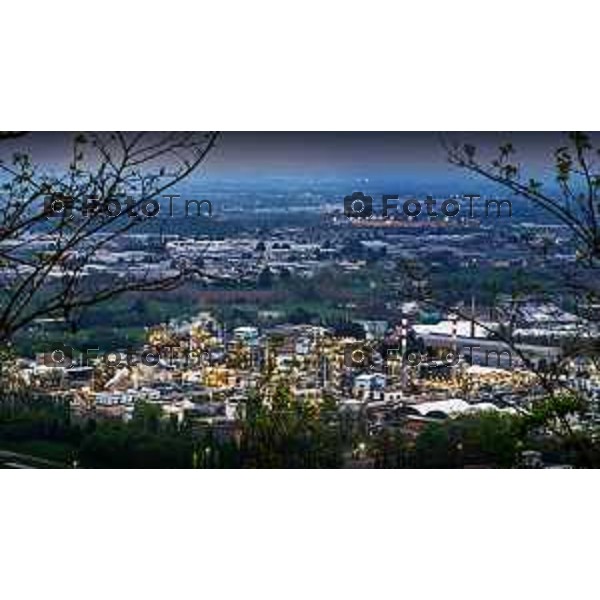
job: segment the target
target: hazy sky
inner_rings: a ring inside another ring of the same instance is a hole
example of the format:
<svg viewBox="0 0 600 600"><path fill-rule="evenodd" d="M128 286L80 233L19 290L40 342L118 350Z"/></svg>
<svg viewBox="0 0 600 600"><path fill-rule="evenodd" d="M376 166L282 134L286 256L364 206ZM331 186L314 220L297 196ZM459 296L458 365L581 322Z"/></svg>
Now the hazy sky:
<svg viewBox="0 0 600 600"><path fill-rule="evenodd" d="M219 149L214 152L209 164L220 170L301 172L326 171L337 169L348 172L360 173L361 169L369 170L374 169L389 172L399 168L428 172L436 171L447 172L449 168L441 142L442 138L472 141L484 150L512 140L531 163L539 163L541 158L556 146L560 137L555 134L491 133L381 132L314 132L250 133L225 132Z"/></svg>
<svg viewBox="0 0 600 600"><path fill-rule="evenodd" d="M366 177L382 173L416 177L426 176L435 179L454 178L457 169L447 164L440 139L442 135L447 139L456 139L475 143L484 152L510 140L518 149L520 159L533 169L538 170L544 165L551 165L552 150L563 143L564 135L557 133L514 133L480 132L440 134L433 132L224 132L202 171L205 175L230 177L294 175L319 176L351 175ZM3 155L7 150L26 148L32 152L36 161L53 163L64 161L67 154L69 134L56 132L30 134L3 146Z"/></svg>

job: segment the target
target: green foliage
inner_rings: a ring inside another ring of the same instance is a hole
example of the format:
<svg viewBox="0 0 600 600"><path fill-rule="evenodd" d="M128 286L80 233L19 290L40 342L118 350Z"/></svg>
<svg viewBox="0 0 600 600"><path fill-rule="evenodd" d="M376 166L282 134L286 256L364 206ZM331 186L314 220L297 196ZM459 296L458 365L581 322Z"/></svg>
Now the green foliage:
<svg viewBox="0 0 600 600"><path fill-rule="evenodd" d="M272 289L274 281L274 277L272 272L269 267L265 267L261 272L258 277L257 282L257 289Z"/></svg>
<svg viewBox="0 0 600 600"><path fill-rule="evenodd" d="M547 427L556 421L560 422L569 417L580 414L586 410L586 403L579 397L573 394L569 394L565 393L536 402L532 408L524 418L524 425L531 429L542 427Z"/></svg>
<svg viewBox="0 0 600 600"><path fill-rule="evenodd" d="M518 457L521 431L518 418L490 411L479 414L428 425L418 437L415 446L415 456L416 466L427 468L454 468L472 465L478 466L510 467L515 465Z"/></svg>
<svg viewBox="0 0 600 600"><path fill-rule="evenodd" d="M0 449L19 451L69 464L76 460L81 467L96 468L327 468L343 467L360 440L364 445L366 456L375 468L458 468L467 466L514 467L519 465L520 452L524 449L539 449L551 462L587 466L600 466L600 436L590 431L572 431L567 435L554 435L552 424L567 418L581 410L581 403L573 396L561 396L538 403L528 415L513 416L495 412L487 412L428 424L414 441L404 436L401 424L387 427L370 434L363 413L350 415L340 411L334 398L326 395L319 404L296 401L286 386L278 386L271 394L255 393L246 402L246 419L238 421L227 434L208 424L185 421L181 424L163 417L160 406L140 401L136 406L130 422L88 420L74 423L68 404L46 398L17 395L0 400Z"/></svg>
<svg viewBox="0 0 600 600"><path fill-rule="evenodd" d="M97 427L93 433L85 437L80 448L80 455L82 466L87 467L112 468L190 468L192 464L192 442L182 436L174 436L161 432L151 433L119 423L103 423Z"/></svg>
<svg viewBox="0 0 600 600"><path fill-rule="evenodd" d="M158 405L142 401L135 404L132 420L132 424L135 428L147 433L158 434L160 427L160 423L162 416L162 408Z"/></svg>
<svg viewBox="0 0 600 600"><path fill-rule="evenodd" d="M342 456L342 448L339 430L330 426L331 401L326 402L323 407L316 407L306 403L293 400L288 389L284 387L277 387L269 404L258 397L252 398L248 404L247 418L243 425L240 452L242 466L264 468L328 468L341 466Z"/></svg>
<svg viewBox="0 0 600 600"><path fill-rule="evenodd" d="M402 468L408 465L409 455L407 442L405 438L398 429L385 429L374 436L370 446L370 451L375 461L374 466L377 468Z"/></svg>

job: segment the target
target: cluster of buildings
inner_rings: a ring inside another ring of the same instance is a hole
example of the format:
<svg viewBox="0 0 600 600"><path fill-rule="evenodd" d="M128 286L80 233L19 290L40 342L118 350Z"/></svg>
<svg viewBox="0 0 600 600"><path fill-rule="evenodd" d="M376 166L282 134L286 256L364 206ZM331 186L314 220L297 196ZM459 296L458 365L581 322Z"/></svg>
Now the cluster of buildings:
<svg viewBox="0 0 600 600"><path fill-rule="evenodd" d="M157 361L128 363L124 347L112 349L123 361L75 360L73 365L54 365L45 358L19 361L17 374L30 388L69 399L76 413L129 420L138 402L157 404L168 418L227 428L244 419L246 402L251 394L259 394L266 403L278 385L286 385L295 400L319 405L326 398L335 402L341 414L366 416L371 429L393 425L416 431L430 421L487 411L515 414L548 393L548 385L539 375L560 364L552 383L587 394L593 408L600 399L600 374L585 353L566 359L565 347L575 339L598 340L597 322L562 310L556 302L525 297L519 299L498 297L483 310L465 309L462 317L450 312L424 318L425 307L400 295L393 277L362 315L364 306L352 305L353 338L333 327L316 326L313 321L288 323L277 310L274 319L264 318L240 327L226 328L212 313L202 313L193 319L150 328L141 353L157 353ZM250 225L213 235L147 233L119 236L107 244L86 264L83 275L115 279L171 275L182 261L197 265L199 280L256 284L266 269L274 277L291 276L310 279L323 267L354 274L377 261L382 272L391 272L402 259L417 259L432 271L458 272L476 269L548 269L573 261L574 253L562 228L512 221L503 228L473 219L348 221L338 208L322 215L318 228L279 224L266 231ZM36 251L52 250L53 239L40 234L26 246ZM523 238L531 245L547 249L540 254L523 252ZM0 269L0 283L21 274ZM464 297L478 290L459 290ZM596 421L595 408L588 417Z"/></svg>
<svg viewBox="0 0 600 600"><path fill-rule="evenodd" d="M321 213L313 206L304 208L308 213L306 226L297 223L299 216L291 210L287 220L275 221L264 227L261 214L246 213L241 221L229 222L216 217L197 229L184 221L179 229L167 226L170 222L157 219L147 232L128 232L118 236L102 233L93 234L86 242L70 253L75 265L79 254L85 255L85 264L77 269L80 277L101 277L131 280L174 276L183 263L197 267L197 277L206 281L254 282L267 266L275 276L288 274L309 278L323 268L331 266L347 273L363 269L368 261L377 258L385 268L405 259L418 259L434 270L538 268L560 267L575 261L575 250L570 245L568 232L559 226L543 225L505 218L499 227L499 219L458 218L430 219L347 219L341 206L327 205ZM35 232L22 237L2 241L2 248L12 255L51 252L57 243L56 234ZM33 268L24 261L18 265L0 266L0 283L8 284L13 280L27 274ZM62 264L49 271L49 277L64 277L66 265ZM86 254L86 243L100 248L90 256ZM523 251L525 239L529 249L541 248L539 252Z"/></svg>
<svg viewBox="0 0 600 600"><path fill-rule="evenodd" d="M359 338L345 336L329 328L308 324L279 324L265 327L243 326L227 330L211 313L205 312L192 319L149 328L145 345L131 355L122 348L88 361L75 355L69 365L54 364L47 355L20 361L18 375L32 389L69 400L75 412L100 418L130 419L138 401L159 405L166 418L232 430L244 418L247 400L254 393L268 403L277 387L284 384L296 401L318 406L326 399L335 402L340 415L365 417L371 431L394 425L414 434L431 421L490 411L515 415L549 393L539 375L541 360L554 365L563 360L561 346L548 343L559 338L550 334L573 322L570 316L546 305L523 304L524 319L529 319L529 329L545 330L536 340L509 344L498 337L503 323L462 319L451 313L432 325L418 322L418 304L406 305L407 316L397 322L361 320L356 323L365 334ZM600 375L591 362L566 361L558 377L558 384L587 393L593 406L600 402Z"/></svg>

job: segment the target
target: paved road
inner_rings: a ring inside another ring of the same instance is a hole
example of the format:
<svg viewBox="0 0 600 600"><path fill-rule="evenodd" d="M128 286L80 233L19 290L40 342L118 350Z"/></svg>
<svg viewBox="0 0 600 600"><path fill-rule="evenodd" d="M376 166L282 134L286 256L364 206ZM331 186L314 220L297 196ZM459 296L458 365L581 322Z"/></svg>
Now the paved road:
<svg viewBox="0 0 600 600"><path fill-rule="evenodd" d="M10 451L0 450L0 466L5 466L11 468L67 468L67 465L41 458L26 454Z"/></svg>

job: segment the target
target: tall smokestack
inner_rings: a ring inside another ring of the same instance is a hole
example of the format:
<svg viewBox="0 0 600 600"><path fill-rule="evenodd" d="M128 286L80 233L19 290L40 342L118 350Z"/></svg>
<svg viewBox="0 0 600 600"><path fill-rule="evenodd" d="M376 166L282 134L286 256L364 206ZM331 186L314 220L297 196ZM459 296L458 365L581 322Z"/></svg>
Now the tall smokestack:
<svg viewBox="0 0 600 600"><path fill-rule="evenodd" d="M456 351L457 347L457 316L456 314L452 314L451 318L452 328L451 326L452 344L453 350Z"/></svg>
<svg viewBox="0 0 600 600"><path fill-rule="evenodd" d="M471 300L471 338L475 338L475 297L472 293Z"/></svg>
<svg viewBox="0 0 600 600"><path fill-rule="evenodd" d="M407 384L407 368L408 368L406 356L407 352L407 319L403 318L401 322L402 323L401 330L401 350L402 372L402 388L405 389Z"/></svg>

